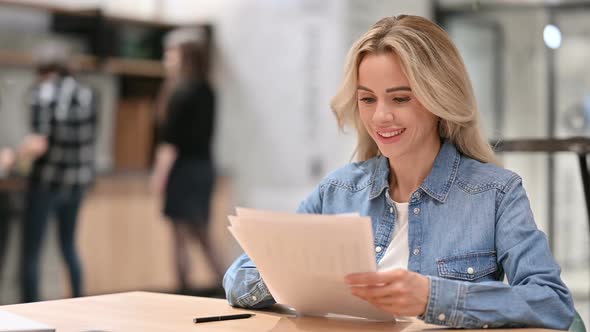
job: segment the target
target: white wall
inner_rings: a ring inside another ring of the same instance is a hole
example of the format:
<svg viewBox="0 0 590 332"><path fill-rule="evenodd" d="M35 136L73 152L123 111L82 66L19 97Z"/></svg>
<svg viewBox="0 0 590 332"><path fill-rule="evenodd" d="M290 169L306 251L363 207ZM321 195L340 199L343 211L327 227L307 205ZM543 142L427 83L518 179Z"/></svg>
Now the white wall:
<svg viewBox="0 0 590 332"><path fill-rule="evenodd" d="M547 110L545 58L545 49L540 34L547 18L544 11L540 10L533 13L518 11L498 16L504 28L505 42L504 56L505 60L504 74L505 78L504 93L505 102L504 129L504 138L544 138L547 134ZM547 169L546 164L547 154L505 154L503 159L506 167L515 171L523 177L523 182L529 196L536 221L542 230L547 231L548 220L547 211Z"/></svg>
<svg viewBox="0 0 590 332"><path fill-rule="evenodd" d="M562 45L555 53L557 71L556 90L557 113L556 134L559 137L581 136L590 137L590 67L588 67L588 56L590 52L590 29L587 12L569 12L557 16L557 23L561 30L564 37ZM589 275L588 267L590 260L590 240L588 236L588 214L586 208L578 160L573 153L558 154L556 158L556 200L558 204L555 211L558 238L565 239L558 242L561 254L559 259L573 269L579 269L586 266L587 276ZM567 125L567 119L576 114L586 118L579 130ZM585 99L588 105L584 106Z"/></svg>

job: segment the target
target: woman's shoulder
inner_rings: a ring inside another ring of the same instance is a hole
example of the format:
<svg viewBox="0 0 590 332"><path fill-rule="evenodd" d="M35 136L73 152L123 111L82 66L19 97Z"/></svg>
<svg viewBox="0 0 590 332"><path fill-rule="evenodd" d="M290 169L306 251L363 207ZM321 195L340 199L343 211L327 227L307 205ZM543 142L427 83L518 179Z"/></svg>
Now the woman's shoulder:
<svg viewBox="0 0 590 332"><path fill-rule="evenodd" d="M504 191L513 183L521 179L519 175L515 172L500 166L494 164L482 162L462 155L457 174L457 183L469 189L476 190L496 189Z"/></svg>
<svg viewBox="0 0 590 332"><path fill-rule="evenodd" d="M334 170L324 177L320 184L322 186L332 185L345 187L352 190L360 190L370 185L374 181L376 173L382 171L384 167L387 171L388 164L387 159L381 156L378 156L364 161L352 162Z"/></svg>

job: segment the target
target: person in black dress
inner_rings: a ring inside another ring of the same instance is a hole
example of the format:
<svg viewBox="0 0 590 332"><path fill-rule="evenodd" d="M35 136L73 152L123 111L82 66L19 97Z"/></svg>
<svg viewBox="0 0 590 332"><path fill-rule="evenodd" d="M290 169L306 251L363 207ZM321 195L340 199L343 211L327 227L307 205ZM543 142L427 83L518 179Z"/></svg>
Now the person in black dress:
<svg viewBox="0 0 590 332"><path fill-rule="evenodd" d="M167 76L159 98L158 116L160 125L160 143L157 148L154 172L152 179L152 188L163 196L164 205L163 212L173 225L175 259L178 282L182 292L188 290L188 276L190 269L188 242L192 239L199 241L206 257L209 261L216 275L216 280L220 281L224 271L218 257L213 254L211 242L208 233L210 202L214 186L215 172L211 149L213 135L215 112L215 95L207 79L206 37L202 31L194 29L181 29L170 32L165 41L165 49L164 64Z"/></svg>

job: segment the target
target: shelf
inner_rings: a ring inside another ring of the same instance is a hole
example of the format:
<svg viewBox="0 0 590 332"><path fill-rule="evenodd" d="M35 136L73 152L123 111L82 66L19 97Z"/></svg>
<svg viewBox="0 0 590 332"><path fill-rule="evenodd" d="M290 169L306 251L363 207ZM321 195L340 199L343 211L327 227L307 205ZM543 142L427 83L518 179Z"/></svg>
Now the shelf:
<svg viewBox="0 0 590 332"><path fill-rule="evenodd" d="M102 71L117 75L122 75L146 77L163 78L165 73L163 66L160 61L141 59L129 59L112 57L108 58L100 65L99 60L96 56L86 55L75 55L72 59L71 68L76 72L83 72ZM34 67L34 62L31 54L27 52L3 49L0 49L0 66L23 67Z"/></svg>
<svg viewBox="0 0 590 332"><path fill-rule="evenodd" d="M0 51L0 66L16 66L20 67L25 66L32 66L34 65L32 57L30 53L20 51L8 50L4 49Z"/></svg>
<svg viewBox="0 0 590 332"><path fill-rule="evenodd" d="M161 61L140 59L127 59L110 57L112 58L107 58L102 68L107 72L115 74L123 75L136 76L153 77L160 78L165 76L164 68Z"/></svg>
<svg viewBox="0 0 590 332"><path fill-rule="evenodd" d="M112 22L126 24L130 24L144 26L148 26L166 29L172 29L178 26L174 24L167 22L161 20L136 18L123 16L110 14L104 14L104 18Z"/></svg>
<svg viewBox="0 0 590 332"><path fill-rule="evenodd" d="M167 29L171 29L177 26L176 24L157 19L138 18L105 13L100 8L95 6L89 7L90 6L83 7L63 6L31 2L24 0L0 0L0 5L44 11L51 13L83 17L95 17L99 15L110 21L118 23L139 25L157 27Z"/></svg>
<svg viewBox="0 0 590 332"><path fill-rule="evenodd" d="M5 49L0 49L0 66L29 67L31 67L35 65L32 55L28 52ZM93 71L97 70L97 58L94 56L81 54L72 56L71 68L76 71Z"/></svg>
<svg viewBox="0 0 590 332"><path fill-rule="evenodd" d="M81 16L88 16L86 17L96 16L97 8L87 8L87 7L76 9L56 5L44 4L37 3L24 0L0 0L0 5L4 5L8 6L24 8L28 9L41 10L53 13Z"/></svg>
<svg viewBox="0 0 590 332"><path fill-rule="evenodd" d="M159 58L162 56L162 39L167 31L176 27L176 25L157 19L146 19L121 16L103 12L100 7L76 6L61 6L50 4L41 4L32 0L0 0L0 11L3 6L18 7L44 11L50 15L51 20L50 33L73 35L82 40L85 44L87 51L90 55L78 55L74 57L70 67L75 72L102 72L121 76L147 78L163 78L166 72ZM4 49L0 48L0 66L25 67L35 66L30 51ZM129 43L136 49L147 50L136 57L131 57L134 52L126 52L125 43ZM146 35L142 37L134 37L133 33L137 27L141 28L139 33ZM203 24L209 35L212 27ZM132 37L126 38L130 35L129 30Z"/></svg>

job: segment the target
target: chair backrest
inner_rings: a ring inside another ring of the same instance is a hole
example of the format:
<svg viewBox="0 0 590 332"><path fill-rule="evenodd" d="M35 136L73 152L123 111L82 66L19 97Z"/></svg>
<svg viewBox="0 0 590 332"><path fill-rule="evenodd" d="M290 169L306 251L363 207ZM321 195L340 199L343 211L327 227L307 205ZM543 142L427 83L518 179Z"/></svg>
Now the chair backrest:
<svg viewBox="0 0 590 332"><path fill-rule="evenodd" d="M571 332L586 332L586 329L583 321L577 310L576 311L575 316L573 321L568 331Z"/></svg>

